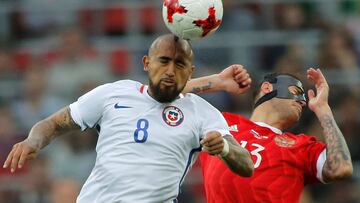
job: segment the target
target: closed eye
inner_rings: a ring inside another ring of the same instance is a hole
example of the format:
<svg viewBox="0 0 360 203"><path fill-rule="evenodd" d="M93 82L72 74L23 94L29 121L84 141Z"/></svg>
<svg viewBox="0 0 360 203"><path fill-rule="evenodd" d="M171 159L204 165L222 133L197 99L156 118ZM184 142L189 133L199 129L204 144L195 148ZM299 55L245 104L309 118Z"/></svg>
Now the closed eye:
<svg viewBox="0 0 360 203"><path fill-rule="evenodd" d="M186 64L182 62L178 62L177 61L176 66L180 68L185 68Z"/></svg>
<svg viewBox="0 0 360 203"><path fill-rule="evenodd" d="M159 60L161 64L165 64L169 63L170 60L171 62L171 58L170 57L166 57L162 56L164 57L159 57Z"/></svg>

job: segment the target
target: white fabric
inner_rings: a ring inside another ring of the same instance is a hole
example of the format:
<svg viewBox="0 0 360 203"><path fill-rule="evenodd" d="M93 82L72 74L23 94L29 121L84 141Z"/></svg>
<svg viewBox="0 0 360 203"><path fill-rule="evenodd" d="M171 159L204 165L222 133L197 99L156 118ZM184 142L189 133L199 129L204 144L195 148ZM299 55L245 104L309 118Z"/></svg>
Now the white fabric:
<svg viewBox="0 0 360 203"><path fill-rule="evenodd" d="M317 171L317 176L316 174L317 179L323 183L327 183L323 180L323 175L322 173L323 169L326 159L326 149L324 149L320 154L317 161L316 165Z"/></svg>
<svg viewBox="0 0 360 203"><path fill-rule="evenodd" d="M193 94L187 94L171 103L163 104L156 101L147 94L146 85L142 94L140 91L142 84L134 81L124 80L100 86L81 97L70 106L72 119L83 129L100 126L99 138L96 149L97 157L95 165L88 179L84 185L77 200L78 203L96 203L119 202L126 203L173 202L179 192L179 188L186 174L197 157L196 149L200 149L200 139L208 132L216 130L223 134L230 134L226 122L221 113L204 100ZM181 110L184 117L183 122L177 126L170 126L164 121L163 114L164 107L174 106ZM144 142L135 142L137 134L137 139ZM143 141L146 133L147 139Z"/></svg>
<svg viewBox="0 0 360 203"><path fill-rule="evenodd" d="M230 150L230 148L228 142L225 138L223 138L224 146L222 152L220 153L220 157L226 157Z"/></svg>
<svg viewBox="0 0 360 203"><path fill-rule="evenodd" d="M263 122L255 122L257 125L268 128L274 132L274 133L278 134L282 134L282 131L281 130L270 125Z"/></svg>

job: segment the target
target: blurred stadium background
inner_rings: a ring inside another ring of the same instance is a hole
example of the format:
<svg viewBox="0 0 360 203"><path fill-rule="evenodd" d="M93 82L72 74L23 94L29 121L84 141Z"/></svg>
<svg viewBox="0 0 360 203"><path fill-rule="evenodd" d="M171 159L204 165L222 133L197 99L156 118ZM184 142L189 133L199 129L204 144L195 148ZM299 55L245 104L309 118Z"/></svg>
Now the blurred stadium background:
<svg viewBox="0 0 360 203"><path fill-rule="evenodd" d="M12 145L25 137L33 124L72 101L85 92L102 83L128 78L146 82L146 74L142 69L141 59L151 42L156 36L167 32L162 20L161 12L162 0L26 0L0 0L0 160L2 164ZM360 202L360 166L360 65L360 0L223 0L224 6L223 24L213 36L203 40L193 42L196 56L196 77L216 73L231 64L238 63L245 65L255 80L260 80L263 73L271 71L286 71L299 74L304 78L306 68L313 66L322 68L330 83L331 93L330 103L333 108L337 120L351 150L355 170L353 179L339 183L306 187L301 202L336 202L349 203ZM46 148L39 158L27 165L25 169L13 175L0 168L0 203L72 203L93 166L95 156L96 132L88 131L83 133L63 136ZM250 114L252 99L251 93L239 96L232 96L225 93L202 95L211 103L223 111L237 112L246 116ZM197 163L190 173L183 187L180 202L205 203L200 169ZM321 135L321 127L311 112L305 111L302 122L292 131L317 135Z"/></svg>

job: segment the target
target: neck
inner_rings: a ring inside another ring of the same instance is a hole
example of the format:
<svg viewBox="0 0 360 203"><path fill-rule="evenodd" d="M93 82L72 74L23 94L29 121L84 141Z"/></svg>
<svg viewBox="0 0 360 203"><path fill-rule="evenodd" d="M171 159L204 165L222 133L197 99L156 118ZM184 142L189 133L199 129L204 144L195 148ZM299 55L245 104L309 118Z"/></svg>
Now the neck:
<svg viewBox="0 0 360 203"><path fill-rule="evenodd" d="M269 104L264 104L268 102L266 102L256 107L251 116L250 120L253 122L261 122L265 123L282 131L287 128L290 127L289 124L288 120L284 118L281 115L274 107L268 105L271 105Z"/></svg>

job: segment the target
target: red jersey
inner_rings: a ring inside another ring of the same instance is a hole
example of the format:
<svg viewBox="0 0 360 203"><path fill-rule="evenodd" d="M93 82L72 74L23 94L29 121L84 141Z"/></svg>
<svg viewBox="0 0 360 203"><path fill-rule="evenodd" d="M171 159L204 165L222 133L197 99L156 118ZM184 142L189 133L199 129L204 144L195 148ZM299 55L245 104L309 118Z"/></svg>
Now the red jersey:
<svg viewBox="0 0 360 203"><path fill-rule="evenodd" d="M302 134L296 135L289 133L283 133L279 130L263 123L255 123L238 115L227 113L223 114L228 123L230 131L239 143L250 152L255 168L253 176L248 178L238 176L230 171L226 166L218 157L209 155L203 152L200 155L202 169L205 189L208 203L238 203L242 202L246 203L261 202L298 202L305 184L321 181L322 175L322 168L326 159L325 143L316 141L315 137Z"/></svg>

